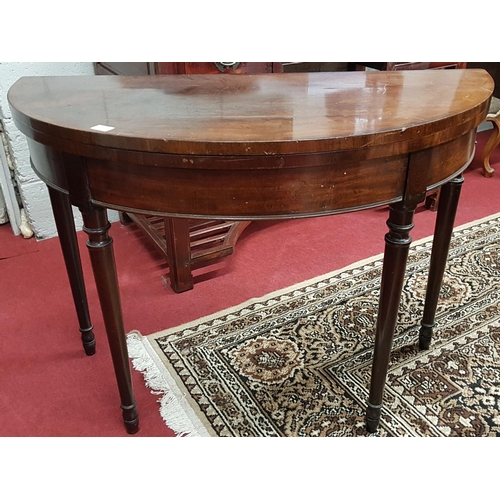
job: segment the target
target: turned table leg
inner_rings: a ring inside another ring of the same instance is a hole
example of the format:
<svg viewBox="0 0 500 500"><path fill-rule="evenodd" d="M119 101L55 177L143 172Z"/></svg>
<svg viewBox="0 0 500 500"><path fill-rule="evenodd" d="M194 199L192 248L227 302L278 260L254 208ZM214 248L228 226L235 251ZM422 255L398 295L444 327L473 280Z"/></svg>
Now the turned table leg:
<svg viewBox="0 0 500 500"><path fill-rule="evenodd" d="M433 331L436 310L446 263L461 190L464 179L462 174L442 187L441 192L438 209L434 234L430 264L423 318L419 334L419 349L428 349L430 345Z"/></svg>
<svg viewBox="0 0 500 500"><path fill-rule="evenodd" d="M382 405L382 401L394 332L396 324L409 248L411 241L410 232L414 225L413 218L415 207L411 209L404 208L403 202L390 205L390 214L387 223L389 230L385 237L385 246L376 333L370 391L366 416L366 428L368 432L375 432L379 423Z"/></svg>
<svg viewBox="0 0 500 500"><path fill-rule="evenodd" d="M96 353L96 343L90 318L83 274L72 210L68 195L52 188L48 187L52 207L67 272L79 323L79 329L81 333L81 338L85 353L90 356Z"/></svg>
<svg viewBox="0 0 500 500"><path fill-rule="evenodd" d="M84 223L84 230L90 238L87 242L105 325L119 391L124 422L128 433L132 434L138 432L138 415L132 387L131 372L128 355L118 283L113 248L113 241L108 232L110 225L107 218L106 210L102 208L95 208L90 211L82 211Z"/></svg>

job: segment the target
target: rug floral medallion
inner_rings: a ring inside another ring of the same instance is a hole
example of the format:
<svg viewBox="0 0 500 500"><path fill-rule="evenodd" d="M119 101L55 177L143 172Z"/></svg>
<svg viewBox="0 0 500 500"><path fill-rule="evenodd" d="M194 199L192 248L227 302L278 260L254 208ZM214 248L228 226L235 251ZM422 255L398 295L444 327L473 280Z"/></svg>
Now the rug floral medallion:
<svg viewBox="0 0 500 500"><path fill-rule="evenodd" d="M179 434L219 436L366 436L364 421L371 370L382 264L382 255L334 273L320 277L192 323L144 337L137 333L128 335L129 348L135 368L144 372L147 385L161 394L161 412L167 424ZM431 349L418 351L418 331L422 315L432 241L428 239L413 244L410 250L405 281L385 392L380 427L375 436L500 436L500 219L500 214L455 230L443 283Z"/></svg>

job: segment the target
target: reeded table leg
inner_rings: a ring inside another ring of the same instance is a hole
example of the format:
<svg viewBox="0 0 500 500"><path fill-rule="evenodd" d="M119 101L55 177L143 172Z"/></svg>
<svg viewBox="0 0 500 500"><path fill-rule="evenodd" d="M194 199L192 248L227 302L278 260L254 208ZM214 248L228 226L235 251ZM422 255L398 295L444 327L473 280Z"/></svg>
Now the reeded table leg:
<svg viewBox="0 0 500 500"><path fill-rule="evenodd" d="M139 430L138 423L138 415L132 387L131 374L125 335L112 240L108 233L109 225L106 210L101 208L96 208L89 212L82 212L84 223L84 230L89 236L87 243L89 251L109 344L120 395L123 418L128 433L133 434Z"/></svg>
<svg viewBox="0 0 500 500"><path fill-rule="evenodd" d="M79 329L81 333L81 338L85 353L90 356L96 353L96 343L90 318L83 274L80 256L71 206L68 195L49 187L48 188L53 212L68 276L79 323Z"/></svg>
<svg viewBox="0 0 500 500"><path fill-rule="evenodd" d="M419 349L428 349L430 345L433 331L436 310L449 249L456 214L462 185L464 180L461 175L442 187L435 227L429 272L423 318L419 334Z"/></svg>
<svg viewBox="0 0 500 500"><path fill-rule="evenodd" d="M394 332L396 324L408 254L411 238L409 234L414 225L413 221L414 209L405 209L402 202L390 205L390 214L387 223L389 230L385 237L385 248L376 332L374 355L372 370L370 393L366 415L366 428L368 432L375 432L379 423L382 405L382 401Z"/></svg>

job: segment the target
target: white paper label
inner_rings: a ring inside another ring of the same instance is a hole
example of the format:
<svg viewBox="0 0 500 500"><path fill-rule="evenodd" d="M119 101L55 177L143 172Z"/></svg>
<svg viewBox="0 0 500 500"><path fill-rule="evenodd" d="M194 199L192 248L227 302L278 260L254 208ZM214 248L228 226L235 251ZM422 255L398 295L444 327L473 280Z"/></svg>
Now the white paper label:
<svg viewBox="0 0 500 500"><path fill-rule="evenodd" d="M93 130L95 130L103 132L107 132L112 130L116 127L112 127L98 124L90 128Z"/></svg>

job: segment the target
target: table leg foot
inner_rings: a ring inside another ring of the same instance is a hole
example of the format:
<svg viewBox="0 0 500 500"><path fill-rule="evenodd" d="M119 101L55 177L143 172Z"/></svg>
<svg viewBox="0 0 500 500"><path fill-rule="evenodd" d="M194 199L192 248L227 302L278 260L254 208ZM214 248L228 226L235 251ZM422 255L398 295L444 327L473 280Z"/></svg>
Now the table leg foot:
<svg viewBox="0 0 500 500"><path fill-rule="evenodd" d="M128 434L136 434L139 430L139 418L135 402L133 403L135 404L128 406L121 405L123 418L126 430Z"/></svg>
<svg viewBox="0 0 500 500"><path fill-rule="evenodd" d="M367 432L372 433L376 432L380 421L381 409L382 405L373 405L368 403L365 420L366 430Z"/></svg>
<svg viewBox="0 0 500 500"><path fill-rule="evenodd" d="M432 340L433 328L434 325L430 325L422 324L420 329L419 332L419 349L422 350L427 350L430 348L431 340Z"/></svg>
<svg viewBox="0 0 500 500"><path fill-rule="evenodd" d="M87 356L93 356L96 352L96 343L93 331L93 327L91 327L86 329L82 328L79 329L81 333L81 338L84 349Z"/></svg>

